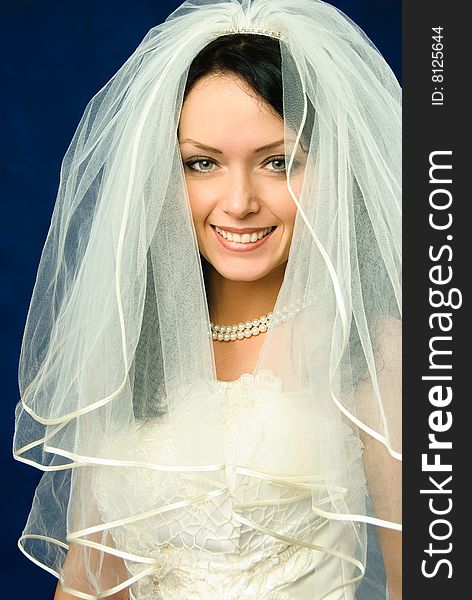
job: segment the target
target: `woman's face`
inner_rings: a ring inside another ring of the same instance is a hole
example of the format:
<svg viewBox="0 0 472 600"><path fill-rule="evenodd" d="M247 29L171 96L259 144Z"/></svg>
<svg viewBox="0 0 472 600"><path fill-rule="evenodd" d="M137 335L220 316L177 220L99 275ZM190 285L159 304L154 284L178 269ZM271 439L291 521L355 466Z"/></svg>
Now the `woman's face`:
<svg viewBox="0 0 472 600"><path fill-rule="evenodd" d="M287 189L284 152L284 122L276 113L239 79L230 75L209 75L199 80L192 89L183 104L179 127L179 139L190 203L200 251L203 256L224 278L236 281L255 281L265 276L287 261L295 221L296 207ZM292 170L291 184L295 195L299 195L303 177L303 156L301 151L297 157Z"/></svg>

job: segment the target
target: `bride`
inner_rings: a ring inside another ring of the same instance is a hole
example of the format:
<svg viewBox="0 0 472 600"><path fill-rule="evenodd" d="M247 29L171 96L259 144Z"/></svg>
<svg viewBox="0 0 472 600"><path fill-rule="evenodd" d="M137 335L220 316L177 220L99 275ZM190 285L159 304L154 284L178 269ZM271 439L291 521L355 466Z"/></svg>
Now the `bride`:
<svg viewBox="0 0 472 600"><path fill-rule="evenodd" d="M186 1L161 25L152 29L128 61L89 104L65 158L57 203L41 260L19 361L22 399L17 410L15 457L44 470L19 547L26 555L60 579L54 599L91 598L187 600L193 599L262 600L355 599L401 598L400 361L400 90L392 72L361 30L330 5L313 0ZM376 556L376 530L382 555Z"/></svg>

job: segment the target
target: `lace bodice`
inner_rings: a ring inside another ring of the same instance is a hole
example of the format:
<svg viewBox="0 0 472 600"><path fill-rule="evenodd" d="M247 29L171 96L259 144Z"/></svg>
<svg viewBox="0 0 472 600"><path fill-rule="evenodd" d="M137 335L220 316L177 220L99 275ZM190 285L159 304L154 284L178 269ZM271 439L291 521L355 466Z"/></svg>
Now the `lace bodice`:
<svg viewBox="0 0 472 600"><path fill-rule="evenodd" d="M125 554L129 575L139 577L130 590L132 600L243 600L354 599L353 586L347 583L353 578L358 531L352 523L326 518L324 512L337 497L337 490L327 490L320 472L320 457L314 452L313 439L317 435L316 415L300 394L283 392L279 380L267 370L255 375L243 375L235 382L216 382L215 392L221 421L224 461L200 469L188 467L162 469L117 467L96 470L94 486L97 504L104 521L123 521L111 529L115 547ZM129 451L144 464L171 464L175 451L175 428L163 418L143 422ZM362 444L350 428L339 421L329 425L329 439L340 440L350 462L345 471L352 475L361 471ZM199 423L181 416L178 435L191 453ZM200 430L199 443L206 446L211 443ZM194 401L205 403L196 391Z"/></svg>

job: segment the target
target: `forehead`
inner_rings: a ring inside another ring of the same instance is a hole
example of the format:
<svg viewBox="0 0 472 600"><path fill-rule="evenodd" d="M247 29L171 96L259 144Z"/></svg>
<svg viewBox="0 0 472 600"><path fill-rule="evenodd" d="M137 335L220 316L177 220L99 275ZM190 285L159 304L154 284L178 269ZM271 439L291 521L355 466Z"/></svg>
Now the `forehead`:
<svg viewBox="0 0 472 600"><path fill-rule="evenodd" d="M234 76L225 74L212 74L200 79L191 90L182 106L179 125L179 135L196 139L204 134L206 143L210 143L209 136L214 140L236 136L240 141L248 137L248 141L278 134L283 136L284 123L281 117L243 81Z"/></svg>

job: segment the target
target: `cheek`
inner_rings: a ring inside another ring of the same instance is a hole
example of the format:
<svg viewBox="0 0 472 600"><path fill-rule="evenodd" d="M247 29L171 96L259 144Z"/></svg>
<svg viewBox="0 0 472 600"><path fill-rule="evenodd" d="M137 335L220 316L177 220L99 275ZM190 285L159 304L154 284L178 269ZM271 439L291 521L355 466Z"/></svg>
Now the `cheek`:
<svg viewBox="0 0 472 600"><path fill-rule="evenodd" d="M212 209L211 202L208 201L209 193L204 193L203 186L192 185L192 182L187 182L187 188L190 207L197 240L198 247L201 255L210 262L206 249L206 240L205 223Z"/></svg>
<svg viewBox="0 0 472 600"><path fill-rule="evenodd" d="M192 218L197 232L202 227L205 220L209 213L209 208L208 204L205 200L205 194L203 194L201 189L189 182L187 186L189 201L192 214Z"/></svg>
<svg viewBox="0 0 472 600"><path fill-rule="evenodd" d="M277 216L283 225L285 230L291 235L294 227L297 212L297 208L292 198L288 192L280 203Z"/></svg>
<svg viewBox="0 0 472 600"><path fill-rule="evenodd" d="M287 219L288 226L289 226L292 231L293 229L296 217L297 211L298 210L292 198L290 198L290 207L288 211L286 219Z"/></svg>
<svg viewBox="0 0 472 600"><path fill-rule="evenodd" d="M286 198L284 204L284 211L281 215L287 228L290 232L290 235L292 235L298 210L294 200L287 189ZM300 203L300 197L304 179L304 173L302 172L291 180L291 185L293 193Z"/></svg>

